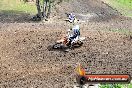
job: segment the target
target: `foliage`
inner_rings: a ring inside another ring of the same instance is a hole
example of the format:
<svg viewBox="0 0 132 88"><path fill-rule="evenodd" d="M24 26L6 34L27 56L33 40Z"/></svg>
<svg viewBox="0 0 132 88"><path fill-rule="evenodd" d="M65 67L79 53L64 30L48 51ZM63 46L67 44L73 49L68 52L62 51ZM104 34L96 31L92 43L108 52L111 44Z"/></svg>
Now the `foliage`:
<svg viewBox="0 0 132 88"><path fill-rule="evenodd" d="M129 84L101 84L99 88L132 88L132 84L131 83Z"/></svg>
<svg viewBox="0 0 132 88"><path fill-rule="evenodd" d="M110 2L109 3L112 7L116 9L122 14L125 16L132 17L132 0L106 0Z"/></svg>
<svg viewBox="0 0 132 88"><path fill-rule="evenodd" d="M37 12L35 4L24 3L26 2L18 0L16 0L18 1L14 0L0 0L0 11L7 10L5 11L12 10L20 12L18 11L20 11L33 14Z"/></svg>

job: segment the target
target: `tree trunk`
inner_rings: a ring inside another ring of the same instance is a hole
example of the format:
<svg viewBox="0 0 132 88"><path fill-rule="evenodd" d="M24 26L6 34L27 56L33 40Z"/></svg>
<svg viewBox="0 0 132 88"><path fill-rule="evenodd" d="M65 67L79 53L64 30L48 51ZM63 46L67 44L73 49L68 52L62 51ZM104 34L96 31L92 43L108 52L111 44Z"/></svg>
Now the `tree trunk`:
<svg viewBox="0 0 132 88"><path fill-rule="evenodd" d="M49 9L48 7L47 19L50 15L51 11L51 2L49 2L49 7L48 5Z"/></svg>
<svg viewBox="0 0 132 88"><path fill-rule="evenodd" d="M47 5L47 0L43 0L43 17L46 17L46 13Z"/></svg>
<svg viewBox="0 0 132 88"><path fill-rule="evenodd" d="M51 5L50 0L43 0L43 15L45 19L49 17L50 12L51 8Z"/></svg>
<svg viewBox="0 0 132 88"><path fill-rule="evenodd" d="M38 10L38 16L41 18L42 17L40 4L40 0L36 0L37 12Z"/></svg>

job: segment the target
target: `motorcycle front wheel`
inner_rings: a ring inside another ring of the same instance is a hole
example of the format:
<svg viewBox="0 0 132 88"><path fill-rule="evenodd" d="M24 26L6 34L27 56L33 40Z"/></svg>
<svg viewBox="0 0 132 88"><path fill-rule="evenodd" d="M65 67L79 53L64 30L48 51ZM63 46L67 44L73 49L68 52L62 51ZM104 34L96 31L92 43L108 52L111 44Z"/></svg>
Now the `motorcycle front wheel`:
<svg viewBox="0 0 132 88"><path fill-rule="evenodd" d="M80 46L84 43L80 41L79 41L76 43Z"/></svg>

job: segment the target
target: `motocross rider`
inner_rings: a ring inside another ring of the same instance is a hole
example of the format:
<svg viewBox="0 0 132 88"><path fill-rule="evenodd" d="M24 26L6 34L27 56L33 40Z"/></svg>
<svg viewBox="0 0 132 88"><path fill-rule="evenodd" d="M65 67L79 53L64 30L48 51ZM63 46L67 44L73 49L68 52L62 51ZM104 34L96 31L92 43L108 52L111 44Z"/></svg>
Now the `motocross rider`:
<svg viewBox="0 0 132 88"><path fill-rule="evenodd" d="M80 30L79 25L75 25L73 28L68 30L68 34L69 44L70 45L72 46L74 42L76 42L79 38L80 34Z"/></svg>
<svg viewBox="0 0 132 88"><path fill-rule="evenodd" d="M75 19L75 14L74 16L71 12L69 15L69 21L72 23Z"/></svg>

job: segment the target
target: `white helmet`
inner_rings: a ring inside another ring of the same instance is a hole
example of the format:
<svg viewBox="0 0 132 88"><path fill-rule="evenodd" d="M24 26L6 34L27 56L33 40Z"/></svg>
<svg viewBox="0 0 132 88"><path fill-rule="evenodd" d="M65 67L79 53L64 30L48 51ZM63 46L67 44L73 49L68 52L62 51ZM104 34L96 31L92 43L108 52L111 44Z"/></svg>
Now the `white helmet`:
<svg viewBox="0 0 132 88"><path fill-rule="evenodd" d="M79 29L79 25L75 25L73 29Z"/></svg>
<svg viewBox="0 0 132 88"><path fill-rule="evenodd" d="M70 15L73 15L71 12Z"/></svg>

